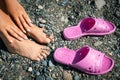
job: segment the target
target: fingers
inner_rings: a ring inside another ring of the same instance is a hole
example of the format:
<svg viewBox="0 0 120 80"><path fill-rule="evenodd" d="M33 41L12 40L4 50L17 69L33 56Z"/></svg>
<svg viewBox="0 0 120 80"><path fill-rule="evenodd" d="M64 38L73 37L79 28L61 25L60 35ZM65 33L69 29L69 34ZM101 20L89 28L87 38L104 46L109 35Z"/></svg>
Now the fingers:
<svg viewBox="0 0 120 80"><path fill-rule="evenodd" d="M21 23L23 27L26 31L30 32L29 26L24 19L23 16L20 16L19 18Z"/></svg>
<svg viewBox="0 0 120 80"><path fill-rule="evenodd" d="M23 15L24 20L25 20L30 27L32 27L32 24L30 18L29 19L28 15Z"/></svg>
<svg viewBox="0 0 120 80"><path fill-rule="evenodd" d="M3 40L7 40L8 42L8 44L13 42L13 41L9 34L5 31L3 31L3 36L2 34L3 38L6 38Z"/></svg>
<svg viewBox="0 0 120 80"><path fill-rule="evenodd" d="M16 26L11 28L13 29L12 30L19 36L24 39L28 39L26 35L20 31L18 27Z"/></svg>
<svg viewBox="0 0 120 80"><path fill-rule="evenodd" d="M15 31L14 33L14 31L10 29L10 30L7 31L9 35L10 35L20 41L24 40L22 39L24 38L21 38L18 34L17 35Z"/></svg>
<svg viewBox="0 0 120 80"><path fill-rule="evenodd" d="M18 26L21 30L22 32L26 33L25 29L23 27L19 18L18 16L18 18L14 18Z"/></svg>

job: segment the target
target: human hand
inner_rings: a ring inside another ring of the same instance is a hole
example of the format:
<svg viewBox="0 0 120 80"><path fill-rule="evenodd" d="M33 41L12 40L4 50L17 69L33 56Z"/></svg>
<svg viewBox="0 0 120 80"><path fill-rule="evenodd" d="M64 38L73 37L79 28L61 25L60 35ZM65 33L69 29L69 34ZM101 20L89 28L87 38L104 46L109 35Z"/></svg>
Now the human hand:
<svg viewBox="0 0 120 80"><path fill-rule="evenodd" d="M33 26L32 25L31 21L29 17L24 9L19 3L17 0L11 0L13 1L9 0L5 0L6 8L9 14L13 19L16 23L18 27L22 30L22 32L26 33L26 31L30 31L29 27Z"/></svg>
<svg viewBox="0 0 120 80"><path fill-rule="evenodd" d="M7 14L5 14L0 8L0 37L5 37L10 43L14 41L11 40L11 37L13 37L20 41L24 39L27 39L27 36L18 28Z"/></svg>

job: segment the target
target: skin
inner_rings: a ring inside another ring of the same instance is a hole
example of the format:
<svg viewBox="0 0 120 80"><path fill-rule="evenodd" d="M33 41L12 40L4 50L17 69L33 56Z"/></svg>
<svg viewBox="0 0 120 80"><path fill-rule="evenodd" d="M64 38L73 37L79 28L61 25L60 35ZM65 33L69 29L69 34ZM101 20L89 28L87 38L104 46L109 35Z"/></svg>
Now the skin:
<svg viewBox="0 0 120 80"><path fill-rule="evenodd" d="M24 34L23 33L19 28L20 27L17 27L11 18L8 14L6 9L4 5L0 5L0 37L3 41L7 48L9 52L14 53L16 53L20 55L28 58L32 60L35 60L39 61L44 58L46 58L49 54L48 48L49 49L47 46L43 46L36 43L27 39L26 35ZM45 43L47 44L51 41L53 40L53 36L49 36L49 37L44 33L42 28L38 28L37 26L33 25L31 26L33 27L29 27L31 31L26 31L26 34L28 34L39 42L41 43ZM36 32L37 29L37 34ZM18 36L15 36L16 35ZM24 39L21 39L22 38Z"/></svg>
<svg viewBox="0 0 120 80"><path fill-rule="evenodd" d="M43 31L45 29L41 28L40 28L36 26L33 24L31 24L31 21L24 9L18 2L17 0L11 0L13 1L9 0L4 0L5 2L6 7L5 5L6 9L6 10L8 13L13 19L21 31L27 34L27 36L31 37L37 41L38 42L44 44L48 44L52 41L54 41L53 33L51 36L47 36Z"/></svg>
<svg viewBox="0 0 120 80"><path fill-rule="evenodd" d="M25 33L27 32L25 31L30 31L29 27L33 26L32 25L31 21L29 17L22 6L19 4L17 0L11 0L13 1L9 0L3 0L5 1L6 9L9 14L13 19L16 23L19 28Z"/></svg>
<svg viewBox="0 0 120 80"><path fill-rule="evenodd" d="M11 36L9 36L9 39L13 42L9 42L8 38L6 36L6 32L4 35L4 33L0 33L0 37L3 41L7 48L9 52L14 53L16 53L20 55L28 58L32 60L35 60L40 61L42 59L47 57L47 55L49 55L48 49L50 49L48 47L40 45L34 42L27 39L28 40L24 40L20 41ZM0 20L0 22L3 24L0 24L0 30L3 32L4 32L4 29L8 29L6 27L10 28L8 27L9 23L13 22L12 21L8 15L6 14L0 9L0 17L2 17ZM7 19L7 23L6 21ZM5 20L2 20L3 19ZM7 25L4 25L5 24Z"/></svg>

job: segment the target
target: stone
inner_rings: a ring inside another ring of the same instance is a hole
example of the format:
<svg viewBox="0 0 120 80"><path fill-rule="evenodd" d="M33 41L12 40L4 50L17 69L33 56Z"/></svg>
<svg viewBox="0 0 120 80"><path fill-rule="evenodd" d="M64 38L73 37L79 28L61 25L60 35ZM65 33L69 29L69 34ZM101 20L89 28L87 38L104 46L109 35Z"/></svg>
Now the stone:
<svg viewBox="0 0 120 80"><path fill-rule="evenodd" d="M80 80L79 76L77 74L75 77L74 75L74 80Z"/></svg>
<svg viewBox="0 0 120 80"><path fill-rule="evenodd" d="M42 5L38 5L38 9L43 9L43 6Z"/></svg>
<svg viewBox="0 0 120 80"><path fill-rule="evenodd" d="M32 70L32 67L29 67L28 70L30 72L32 72L33 68Z"/></svg>
<svg viewBox="0 0 120 80"><path fill-rule="evenodd" d="M47 21L41 18L39 18L39 21L42 23L46 23Z"/></svg>
<svg viewBox="0 0 120 80"><path fill-rule="evenodd" d="M49 67L54 67L54 65L50 59L49 62Z"/></svg>
<svg viewBox="0 0 120 80"><path fill-rule="evenodd" d="M94 43L94 46L99 46L104 42L98 41Z"/></svg>
<svg viewBox="0 0 120 80"><path fill-rule="evenodd" d="M106 3L104 0L95 0L95 3L98 9L100 10Z"/></svg>
<svg viewBox="0 0 120 80"><path fill-rule="evenodd" d="M69 73L65 71L63 73L63 79L66 80L73 80L72 77L73 76Z"/></svg>
<svg viewBox="0 0 120 80"><path fill-rule="evenodd" d="M27 3L30 3L30 0L26 0Z"/></svg>

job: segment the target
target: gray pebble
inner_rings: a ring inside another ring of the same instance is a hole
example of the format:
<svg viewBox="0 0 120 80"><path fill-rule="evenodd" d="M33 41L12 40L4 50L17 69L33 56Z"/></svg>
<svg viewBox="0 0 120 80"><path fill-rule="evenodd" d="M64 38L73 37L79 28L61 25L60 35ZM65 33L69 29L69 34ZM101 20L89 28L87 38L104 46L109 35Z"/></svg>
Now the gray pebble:
<svg viewBox="0 0 120 80"><path fill-rule="evenodd" d="M98 41L94 43L94 46L99 46L103 43L100 41Z"/></svg>
<svg viewBox="0 0 120 80"><path fill-rule="evenodd" d="M47 66L47 61L43 60L42 60L41 64L44 66Z"/></svg>
<svg viewBox="0 0 120 80"><path fill-rule="evenodd" d="M120 18L120 11L116 11L115 16L116 14L116 17Z"/></svg>
<svg viewBox="0 0 120 80"><path fill-rule="evenodd" d="M27 3L30 3L30 0L26 0Z"/></svg>
<svg viewBox="0 0 120 80"><path fill-rule="evenodd" d="M50 59L49 62L49 67L54 67L54 65Z"/></svg>
<svg viewBox="0 0 120 80"><path fill-rule="evenodd" d="M74 80L80 80L79 76L77 74L75 77L74 75Z"/></svg>
<svg viewBox="0 0 120 80"><path fill-rule="evenodd" d="M47 75L46 80L53 80L53 78L49 76L48 77Z"/></svg>

